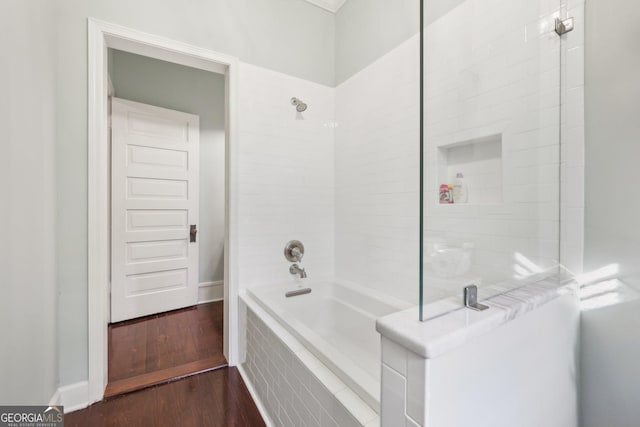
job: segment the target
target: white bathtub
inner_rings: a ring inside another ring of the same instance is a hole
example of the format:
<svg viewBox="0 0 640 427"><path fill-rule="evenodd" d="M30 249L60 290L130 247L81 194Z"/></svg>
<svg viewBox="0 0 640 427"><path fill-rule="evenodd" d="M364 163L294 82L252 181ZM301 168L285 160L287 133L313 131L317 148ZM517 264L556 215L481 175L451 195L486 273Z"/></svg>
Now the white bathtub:
<svg viewBox="0 0 640 427"><path fill-rule="evenodd" d="M347 385L377 412L379 411L381 358L380 349L380 337L375 328L375 319L409 307L408 304L397 301L390 302L388 298L379 295L374 296L371 291L359 286L324 282L303 285L312 289L312 293L288 298L284 297L286 292L297 289L295 285L282 285L252 288L248 291L268 313L276 319L312 353L330 369Z"/></svg>

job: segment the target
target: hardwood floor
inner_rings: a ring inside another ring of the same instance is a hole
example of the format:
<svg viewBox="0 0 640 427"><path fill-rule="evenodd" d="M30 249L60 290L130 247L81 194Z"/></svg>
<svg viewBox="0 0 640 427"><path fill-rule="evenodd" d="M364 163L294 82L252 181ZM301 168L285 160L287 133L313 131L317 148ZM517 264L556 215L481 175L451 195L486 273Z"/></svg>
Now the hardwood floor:
<svg viewBox="0 0 640 427"><path fill-rule="evenodd" d="M109 326L109 381L105 394L106 398L165 382L172 379L220 367L227 363L223 355L223 302L214 302L174 311L118 323Z"/></svg>
<svg viewBox="0 0 640 427"><path fill-rule="evenodd" d="M145 427L180 426L184 427L199 426L216 426L260 427L265 425L237 369L232 367L220 369L117 397L97 403L85 409L65 415L65 426L79 426L106 427L110 426Z"/></svg>

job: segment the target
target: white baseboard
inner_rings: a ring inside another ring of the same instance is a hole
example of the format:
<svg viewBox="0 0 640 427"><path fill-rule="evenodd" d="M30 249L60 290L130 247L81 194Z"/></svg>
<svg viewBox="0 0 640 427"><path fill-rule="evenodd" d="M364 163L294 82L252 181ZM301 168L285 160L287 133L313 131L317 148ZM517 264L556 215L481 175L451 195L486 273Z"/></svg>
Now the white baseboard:
<svg viewBox="0 0 640 427"><path fill-rule="evenodd" d="M54 394L51 401L56 400L55 404L64 406L64 412L67 413L86 408L91 403L89 400L89 391L88 380L75 383L57 388L59 389Z"/></svg>
<svg viewBox="0 0 640 427"><path fill-rule="evenodd" d="M199 284L198 295L198 304L217 301L222 301L224 298L224 281L216 281L214 282L204 282Z"/></svg>
<svg viewBox="0 0 640 427"><path fill-rule="evenodd" d="M56 389L48 404L50 406L59 406L60 404L60 394L58 389Z"/></svg>
<svg viewBox="0 0 640 427"><path fill-rule="evenodd" d="M238 363L237 368L253 400L267 427L274 427L275 425L271 419L253 385L249 380L242 365Z"/></svg>

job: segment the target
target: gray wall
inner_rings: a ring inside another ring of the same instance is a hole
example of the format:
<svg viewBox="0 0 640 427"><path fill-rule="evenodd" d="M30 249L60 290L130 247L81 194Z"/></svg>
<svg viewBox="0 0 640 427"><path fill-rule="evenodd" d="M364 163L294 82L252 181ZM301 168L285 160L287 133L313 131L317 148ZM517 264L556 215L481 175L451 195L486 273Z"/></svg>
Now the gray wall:
<svg viewBox="0 0 640 427"><path fill-rule="evenodd" d="M336 36L335 57L335 79L337 85L341 83L403 42L419 32L419 0L347 0L336 14L335 29Z"/></svg>
<svg viewBox="0 0 640 427"><path fill-rule="evenodd" d="M57 86L59 93L56 105L57 139L56 143L57 217L57 276L59 291L60 380L63 385L85 380L88 374L87 345L87 98L87 18L92 17L237 56L243 61L329 85L333 84L334 18L332 14L301 0L195 0L187 3L168 0L58 0L52 15L57 23L55 39L57 46Z"/></svg>
<svg viewBox="0 0 640 427"><path fill-rule="evenodd" d="M419 21L420 13L419 0L348 0L336 14L335 25L335 81L338 85L419 32ZM424 21L425 26L435 21L465 1L463 0L425 0ZM415 55L420 55L418 50Z"/></svg>
<svg viewBox="0 0 640 427"><path fill-rule="evenodd" d="M640 290L640 169L640 25L640 3L628 0L588 0L586 4L586 53L585 64L586 90L585 97L586 117L585 272L614 263L620 264L620 280L630 287L626 302L584 312L582 318L582 414L584 427L618 426L622 427L639 425L640 412L640 300L636 299Z"/></svg>
<svg viewBox="0 0 640 427"><path fill-rule="evenodd" d="M199 283L224 280L223 256L225 225L225 95L225 79L223 75L204 71L150 58L119 51L112 51L113 65L111 75L117 97L198 115L200 119L200 207L198 228L199 254Z"/></svg>
<svg viewBox="0 0 640 427"><path fill-rule="evenodd" d="M0 286L2 293L0 300L0 320L2 327L0 350L0 404L47 404L57 387L56 291L55 274L55 112L55 83L54 28L49 19L54 13L53 1L45 0L5 0L0 3L0 27L3 35L0 39L0 78L3 83L3 99L0 103L0 128L3 132L0 148Z"/></svg>

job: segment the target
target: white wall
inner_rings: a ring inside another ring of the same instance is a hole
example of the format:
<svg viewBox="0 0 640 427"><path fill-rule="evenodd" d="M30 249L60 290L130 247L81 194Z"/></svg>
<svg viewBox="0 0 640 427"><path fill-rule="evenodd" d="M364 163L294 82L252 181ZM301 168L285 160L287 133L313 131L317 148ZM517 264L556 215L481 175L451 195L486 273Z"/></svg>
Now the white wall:
<svg viewBox="0 0 640 427"><path fill-rule="evenodd" d="M113 51L111 56L113 61L111 75L117 97L198 115L200 120L200 221L198 225L199 255L199 283L221 281L224 277L225 197L225 79L224 75L199 70L121 51Z"/></svg>
<svg viewBox="0 0 640 427"><path fill-rule="evenodd" d="M60 377L63 385L85 380L87 376L87 177L87 18L92 17L236 56L247 62L326 84L333 84L334 18L332 14L303 0L196 1L187 3L168 0L114 1L90 0L59 0L49 15L57 21L52 46L57 53L56 151L57 211L56 230L59 237L57 245L57 279L60 292L59 299Z"/></svg>
<svg viewBox="0 0 640 427"><path fill-rule="evenodd" d="M586 190L586 220L585 267L592 268L614 262L620 263L620 277L632 278L640 276L640 265L637 261L640 238L640 227L636 227L640 212L640 204L635 196L637 191L634 185L640 177L636 161L640 156L640 131L637 119L640 109L636 99L640 92L640 82L638 75L640 68L640 57L635 49L638 33L637 20L640 16L640 3L617 0L611 1L593 0L587 3L586 54ZM605 27L614 24L618 27L616 31L606 31ZM608 191L615 187L620 191Z"/></svg>
<svg viewBox="0 0 640 427"><path fill-rule="evenodd" d="M623 427L636 426L640 415L640 394L639 390L640 370L638 363L640 359L640 349L638 345L638 327L640 327L640 299L636 299L583 312L581 326L581 367L580 374L582 427L616 426Z"/></svg>
<svg viewBox="0 0 640 427"><path fill-rule="evenodd" d="M283 249L288 240L296 239L303 242L306 252L302 264L308 271L308 280L320 280L334 277L333 251L334 239L334 131L331 125L334 119L333 89L328 87L248 64L242 63L240 68L239 109L239 223L239 283L244 287L273 282L295 283L296 279L288 271L290 263L284 258ZM299 98L308 104L308 109L300 114L290 102L291 97Z"/></svg>
<svg viewBox="0 0 640 427"><path fill-rule="evenodd" d="M637 187L640 177L637 161L640 156L640 128L638 124L640 88L640 57L638 50L640 7L638 2L618 0L588 0L586 4L586 50L585 65L586 147L585 240L584 271L590 272L612 264L619 264L618 280L621 286L601 293L600 305L582 313L582 419L584 427L617 426L624 427L637 425L640 418L640 348L639 344L640 314L640 223L640 206Z"/></svg>
<svg viewBox="0 0 640 427"><path fill-rule="evenodd" d="M0 287L3 292L0 302L0 319L2 326L0 353L0 404L47 404L57 387L57 358L55 256L55 109L55 57L54 28L50 18L55 11L51 1L32 1L12 0L0 3L0 27L3 35L0 39L0 78L4 84L3 100L0 104L0 125L3 135L0 146Z"/></svg>
<svg viewBox="0 0 640 427"><path fill-rule="evenodd" d="M336 239L336 278L357 282L410 302L417 303L418 293L418 259L419 197L418 193L419 143L419 40L416 35L356 74L336 88L336 141L335 164L336 209L335 213Z"/></svg>

